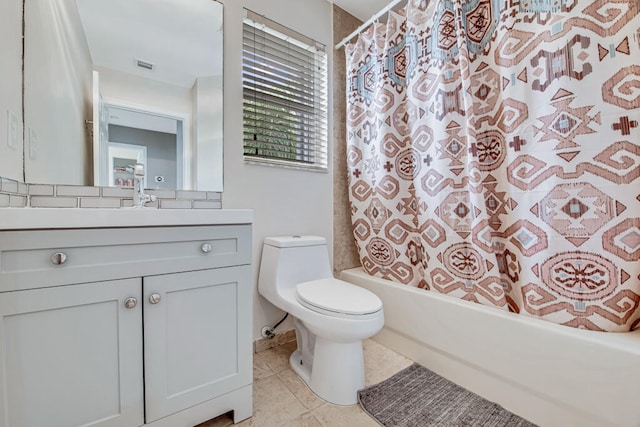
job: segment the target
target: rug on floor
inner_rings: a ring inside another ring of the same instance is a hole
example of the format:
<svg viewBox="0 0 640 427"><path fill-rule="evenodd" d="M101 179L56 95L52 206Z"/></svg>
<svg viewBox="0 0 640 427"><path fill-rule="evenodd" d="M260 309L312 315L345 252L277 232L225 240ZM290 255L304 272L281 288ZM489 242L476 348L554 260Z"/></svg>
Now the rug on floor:
<svg viewBox="0 0 640 427"><path fill-rule="evenodd" d="M453 383L416 363L382 382L365 388L358 392L359 403L366 412L383 426L390 427L425 427L429 426L446 427L536 427L534 424L479 396Z"/></svg>

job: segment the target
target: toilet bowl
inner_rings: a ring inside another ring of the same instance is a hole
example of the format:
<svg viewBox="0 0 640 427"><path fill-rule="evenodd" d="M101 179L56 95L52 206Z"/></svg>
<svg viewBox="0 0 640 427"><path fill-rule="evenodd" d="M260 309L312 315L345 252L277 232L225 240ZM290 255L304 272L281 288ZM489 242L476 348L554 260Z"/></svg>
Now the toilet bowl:
<svg viewBox="0 0 640 427"><path fill-rule="evenodd" d="M314 393L324 400L337 405L352 405L357 403L357 391L364 387L364 366L362 348L362 340L376 334L384 326L384 316L381 300L370 291L334 278L332 274L325 238L313 236L289 236L264 239L258 286L260 294L277 307L291 314L294 318L298 348L290 357L291 368L298 374Z"/></svg>

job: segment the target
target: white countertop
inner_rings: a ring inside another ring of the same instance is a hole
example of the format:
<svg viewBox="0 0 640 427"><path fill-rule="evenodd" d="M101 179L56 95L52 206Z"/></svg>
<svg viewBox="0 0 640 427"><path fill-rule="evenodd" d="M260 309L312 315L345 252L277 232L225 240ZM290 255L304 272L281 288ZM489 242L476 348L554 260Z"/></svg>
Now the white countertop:
<svg viewBox="0 0 640 427"><path fill-rule="evenodd" d="M177 209L133 208L111 209L47 208L0 208L0 230L39 229L106 228L119 227L164 226L206 225L248 224L253 222L253 211L244 209Z"/></svg>

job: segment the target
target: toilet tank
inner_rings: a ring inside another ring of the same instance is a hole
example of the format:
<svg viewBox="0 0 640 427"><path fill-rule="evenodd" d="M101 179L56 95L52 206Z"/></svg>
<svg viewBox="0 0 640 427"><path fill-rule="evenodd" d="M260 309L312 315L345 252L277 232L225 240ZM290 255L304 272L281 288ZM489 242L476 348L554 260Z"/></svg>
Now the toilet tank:
<svg viewBox="0 0 640 427"><path fill-rule="evenodd" d="M295 287L298 283L325 278L333 277L325 238L314 236L287 236L266 238L264 242L259 279L259 292L263 295L268 297L277 288L288 288Z"/></svg>

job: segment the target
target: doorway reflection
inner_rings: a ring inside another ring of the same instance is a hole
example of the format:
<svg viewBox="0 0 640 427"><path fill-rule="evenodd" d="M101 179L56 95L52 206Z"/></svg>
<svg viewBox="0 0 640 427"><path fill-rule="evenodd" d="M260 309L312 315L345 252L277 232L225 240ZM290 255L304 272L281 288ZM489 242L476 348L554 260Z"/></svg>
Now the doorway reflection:
<svg viewBox="0 0 640 427"><path fill-rule="evenodd" d="M180 118L166 116L147 111L110 105L105 105L107 110L108 132L106 140L108 157L108 166L100 169L100 184L110 186L133 187L132 167L137 163L145 164L145 187L151 189L174 189L183 187L184 172L183 167L183 153L184 149L183 132L184 121Z"/></svg>

